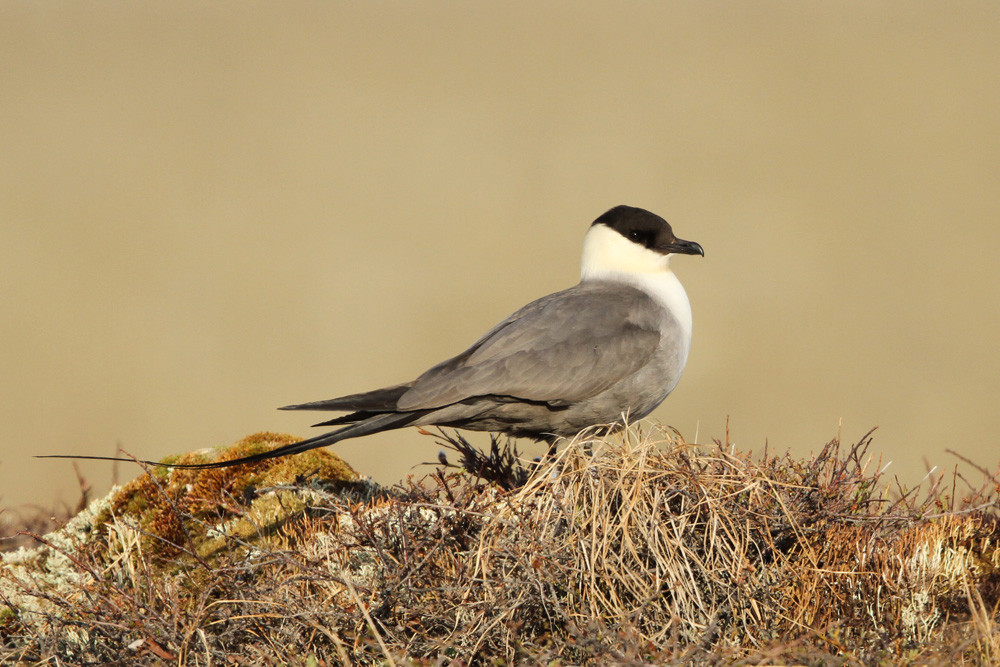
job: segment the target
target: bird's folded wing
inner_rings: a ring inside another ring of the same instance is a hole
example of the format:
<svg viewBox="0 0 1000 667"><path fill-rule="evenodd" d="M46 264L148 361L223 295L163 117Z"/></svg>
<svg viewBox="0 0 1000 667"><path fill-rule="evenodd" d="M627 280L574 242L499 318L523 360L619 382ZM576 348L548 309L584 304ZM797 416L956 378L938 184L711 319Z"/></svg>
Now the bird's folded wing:
<svg viewBox="0 0 1000 667"><path fill-rule="evenodd" d="M433 408L480 396L503 396L558 405L566 405L594 396L642 368L656 352L659 345L663 310L653 299L640 290L619 285L582 283L574 287L548 296L529 304L499 324L463 353L432 368L419 377L399 399L397 409L412 410Z"/></svg>

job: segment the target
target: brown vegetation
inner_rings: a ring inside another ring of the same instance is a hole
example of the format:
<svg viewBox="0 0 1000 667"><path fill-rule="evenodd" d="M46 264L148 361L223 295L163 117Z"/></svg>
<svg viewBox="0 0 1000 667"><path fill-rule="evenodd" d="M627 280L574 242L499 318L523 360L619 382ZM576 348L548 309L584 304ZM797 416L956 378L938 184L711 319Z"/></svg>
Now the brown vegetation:
<svg viewBox="0 0 1000 667"><path fill-rule="evenodd" d="M727 443L697 447L661 430L632 427L614 437L577 439L547 463L523 464L498 442L483 456L459 436L439 434L444 444L459 453L461 466L443 466L419 481L386 491L364 481L334 455L317 452L228 470L152 472L95 503L31 549L6 554L0 573L0 656L10 661L87 663L125 661L188 664L323 664L672 663L787 662L845 664L1000 661L999 477L984 470L984 483L969 483L960 475L930 475L921 489L908 491L885 481L867 453L870 437L849 448L833 441L812 459L739 453ZM223 454L230 458L288 441L286 437L260 433Z"/></svg>

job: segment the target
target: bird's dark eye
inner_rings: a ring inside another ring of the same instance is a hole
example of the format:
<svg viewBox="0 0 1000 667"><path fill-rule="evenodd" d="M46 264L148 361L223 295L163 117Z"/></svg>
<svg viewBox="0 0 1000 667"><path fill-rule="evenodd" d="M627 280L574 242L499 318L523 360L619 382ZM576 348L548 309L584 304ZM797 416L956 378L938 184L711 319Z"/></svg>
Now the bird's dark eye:
<svg viewBox="0 0 1000 667"><path fill-rule="evenodd" d="M652 239L652 235L651 232L643 230L630 230L627 235L630 240L634 242L648 247Z"/></svg>

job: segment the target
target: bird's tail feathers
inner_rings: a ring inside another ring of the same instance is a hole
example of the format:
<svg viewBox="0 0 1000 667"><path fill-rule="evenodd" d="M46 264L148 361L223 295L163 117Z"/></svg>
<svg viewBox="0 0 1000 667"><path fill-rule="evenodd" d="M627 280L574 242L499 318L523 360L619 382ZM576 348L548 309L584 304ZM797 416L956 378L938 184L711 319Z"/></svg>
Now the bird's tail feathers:
<svg viewBox="0 0 1000 667"><path fill-rule="evenodd" d="M362 410L311 425L314 427L329 426L335 426L349 424L353 424L383 414L382 412L368 411Z"/></svg>
<svg viewBox="0 0 1000 667"><path fill-rule="evenodd" d="M35 458L53 458L136 462L151 466L184 469L216 469L256 462L299 453L312 449L330 445L345 439L367 435L383 431L404 427L424 415L428 411L417 411L401 413L381 413L344 428L270 450L236 459L197 464L168 463L119 457L62 455L43 455Z"/></svg>

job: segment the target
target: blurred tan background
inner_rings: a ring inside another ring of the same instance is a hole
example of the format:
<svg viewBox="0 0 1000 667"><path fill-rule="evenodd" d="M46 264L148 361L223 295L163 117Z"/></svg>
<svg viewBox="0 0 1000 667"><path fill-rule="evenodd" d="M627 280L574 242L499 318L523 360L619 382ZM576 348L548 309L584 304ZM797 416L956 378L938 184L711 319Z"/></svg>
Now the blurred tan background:
<svg viewBox="0 0 1000 667"><path fill-rule="evenodd" d="M335 396L405 380L464 347L517 306L577 281L582 237L592 219L619 202L650 208L705 248L708 256L674 261L695 310L694 346L683 382L654 416L702 443L729 433L740 448L815 451L839 431L851 441L878 424L875 447L903 480L919 481L926 464L953 467L952 447L992 468L998 462L1000 423L1000 266L1000 6L995 3L462 3L3 3L0 7L0 334L2 338L0 492L4 506L77 498L71 463L31 458L41 453L114 454L117 444L141 458L230 443L258 429L309 435L310 414L275 412L278 405ZM336 446L355 467L383 482L396 481L436 455L434 442L408 430ZM112 464L89 462L80 467L99 492L109 484Z"/></svg>

